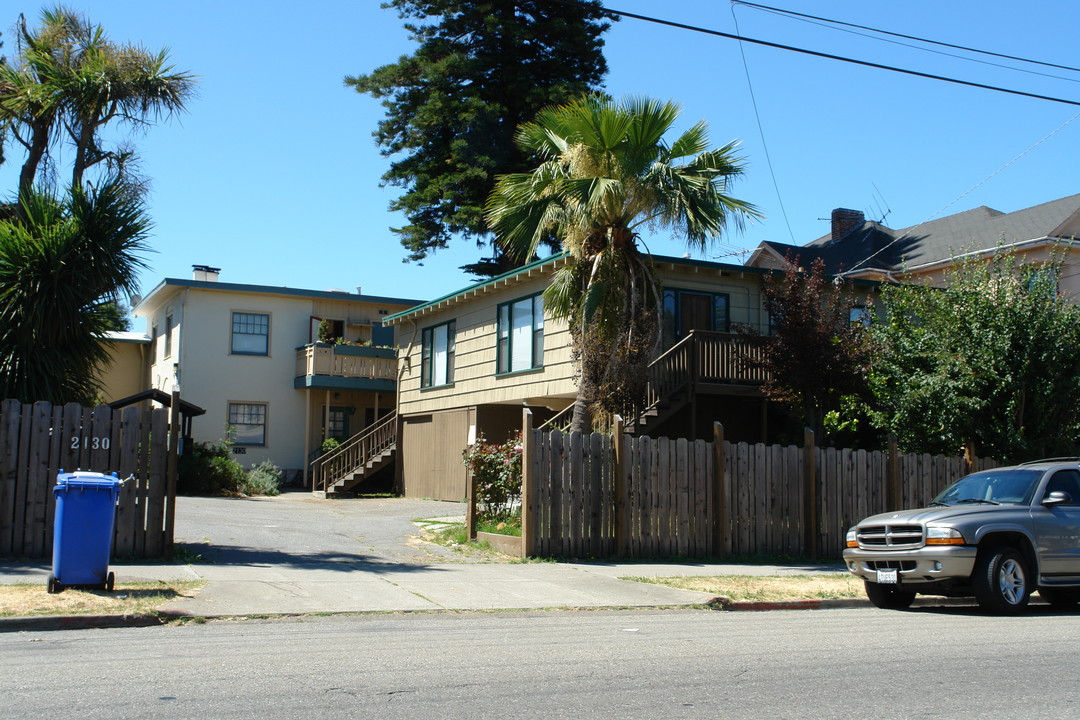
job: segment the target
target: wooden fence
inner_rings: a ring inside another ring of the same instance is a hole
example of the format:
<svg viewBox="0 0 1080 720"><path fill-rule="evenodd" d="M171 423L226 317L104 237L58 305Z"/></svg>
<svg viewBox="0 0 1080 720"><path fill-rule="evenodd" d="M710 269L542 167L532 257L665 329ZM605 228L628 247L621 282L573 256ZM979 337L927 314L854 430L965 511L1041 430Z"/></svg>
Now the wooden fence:
<svg viewBox="0 0 1080 720"><path fill-rule="evenodd" d="M168 410L131 407L115 410L105 406L87 408L74 404L56 407L44 402L24 405L11 399L0 404L0 557L51 558L55 499L53 491L58 473L80 470L117 474L121 479L128 478L120 491L114 535L113 557L156 558L172 552L176 478L176 450L179 433L179 402L173 402L173 424Z"/></svg>
<svg viewBox="0 0 1080 720"><path fill-rule="evenodd" d="M925 505L935 494L968 471L995 466L992 460L976 460L969 469L963 458L816 448L809 432L804 447L725 442L719 423L713 441L639 437L618 434L617 446L609 436L533 430L530 416L526 415L523 454L523 552L531 556L637 558L751 556L760 554L838 558L847 528L867 516L889 510Z"/></svg>

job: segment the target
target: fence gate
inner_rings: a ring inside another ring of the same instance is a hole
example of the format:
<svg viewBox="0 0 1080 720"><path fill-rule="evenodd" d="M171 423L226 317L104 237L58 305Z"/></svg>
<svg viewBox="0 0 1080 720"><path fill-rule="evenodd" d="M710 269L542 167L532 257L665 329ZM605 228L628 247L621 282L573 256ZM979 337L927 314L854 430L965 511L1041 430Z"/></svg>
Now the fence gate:
<svg viewBox="0 0 1080 720"><path fill-rule="evenodd" d="M113 557L158 558L172 553L176 479L176 453L180 419L174 402L174 421L171 434L168 409L130 407L114 410L105 405L89 409L76 404L57 406L44 402L25 404L7 399L0 406L0 557L51 558L55 498L52 490L59 472L80 470L116 474L125 481L120 493L114 536Z"/></svg>

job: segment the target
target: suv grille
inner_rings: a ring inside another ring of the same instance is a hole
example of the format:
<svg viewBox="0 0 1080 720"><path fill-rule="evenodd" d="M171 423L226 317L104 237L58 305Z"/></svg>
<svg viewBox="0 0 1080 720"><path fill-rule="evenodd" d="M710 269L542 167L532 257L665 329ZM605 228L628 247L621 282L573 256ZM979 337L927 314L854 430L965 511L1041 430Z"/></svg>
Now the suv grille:
<svg viewBox="0 0 1080 720"><path fill-rule="evenodd" d="M863 526L857 529L857 540L860 547L873 549L882 548L895 549L903 548L918 547L923 544L923 527L918 524L899 524L895 525L885 524L887 525Z"/></svg>

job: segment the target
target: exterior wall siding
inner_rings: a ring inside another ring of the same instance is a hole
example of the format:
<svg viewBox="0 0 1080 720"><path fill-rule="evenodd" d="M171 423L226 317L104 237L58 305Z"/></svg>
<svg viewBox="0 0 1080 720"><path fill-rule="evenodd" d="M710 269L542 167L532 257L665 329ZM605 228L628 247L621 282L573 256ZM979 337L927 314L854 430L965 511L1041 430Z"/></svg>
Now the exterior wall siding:
<svg viewBox="0 0 1080 720"><path fill-rule="evenodd" d="M403 490L407 497L424 497L452 501L461 501L466 497L466 469L462 461L462 452L467 445L470 426L475 426L475 412L469 408L450 411L415 415L403 419L399 446L406 451L398 453L402 464Z"/></svg>

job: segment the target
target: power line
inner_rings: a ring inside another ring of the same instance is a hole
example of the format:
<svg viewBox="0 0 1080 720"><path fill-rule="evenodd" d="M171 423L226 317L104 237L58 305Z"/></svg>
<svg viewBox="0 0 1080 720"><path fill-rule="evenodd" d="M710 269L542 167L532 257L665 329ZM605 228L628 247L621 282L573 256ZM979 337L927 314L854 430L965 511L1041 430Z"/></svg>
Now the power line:
<svg viewBox="0 0 1080 720"><path fill-rule="evenodd" d="M911 236L923 226L997 175L1028 154L1080 117L1079 112L1058 127L980 181L919 223L891 241L881 248L854 265L842 274L849 274L898 242Z"/></svg>
<svg viewBox="0 0 1080 720"><path fill-rule="evenodd" d="M761 120L754 90L743 45L740 43L739 47L753 109L767 164L781 211L783 217L793 244L796 242L788 217L771 159ZM739 32L738 22L733 5L731 11L736 31Z"/></svg>
<svg viewBox="0 0 1080 720"><path fill-rule="evenodd" d="M868 33L833 25L851 25L843 22L824 19L819 23L813 16L804 16L795 12L793 19L812 25L906 48L997 68L1069 82L1080 83L1080 78L1070 78L1055 74L1022 68L1012 65L984 60L955 53L947 52L874 35L871 33L878 32L889 35L894 33L868 28ZM788 11L744 2L740 0L732 0L732 5L745 5L755 9L760 8L767 12L782 16L788 16ZM998 54L975 49L963 48L972 52L996 56ZM919 42L948 45L935 41L913 38ZM1016 58L1021 61L1039 64L1045 64L1038 61ZM856 25L851 27L862 28Z"/></svg>
<svg viewBox="0 0 1080 720"><path fill-rule="evenodd" d="M1080 101L1071 100L1021 91L912 70L851 58L724 32L610 8L602 8L603 12L614 16L635 19L666 26L773 48L872 68L961 85L1080 107ZM585 7L585 4L576 0L548 0L560 4Z"/></svg>
<svg viewBox="0 0 1080 720"><path fill-rule="evenodd" d="M889 31L837 20L830 19L750 2L743 0L731 0L733 4L739 4L775 13L814 20L832 24L855 28L881 34L959 50L1032 64L1077 72L1080 72L1080 68L1062 65L968 47Z"/></svg>

